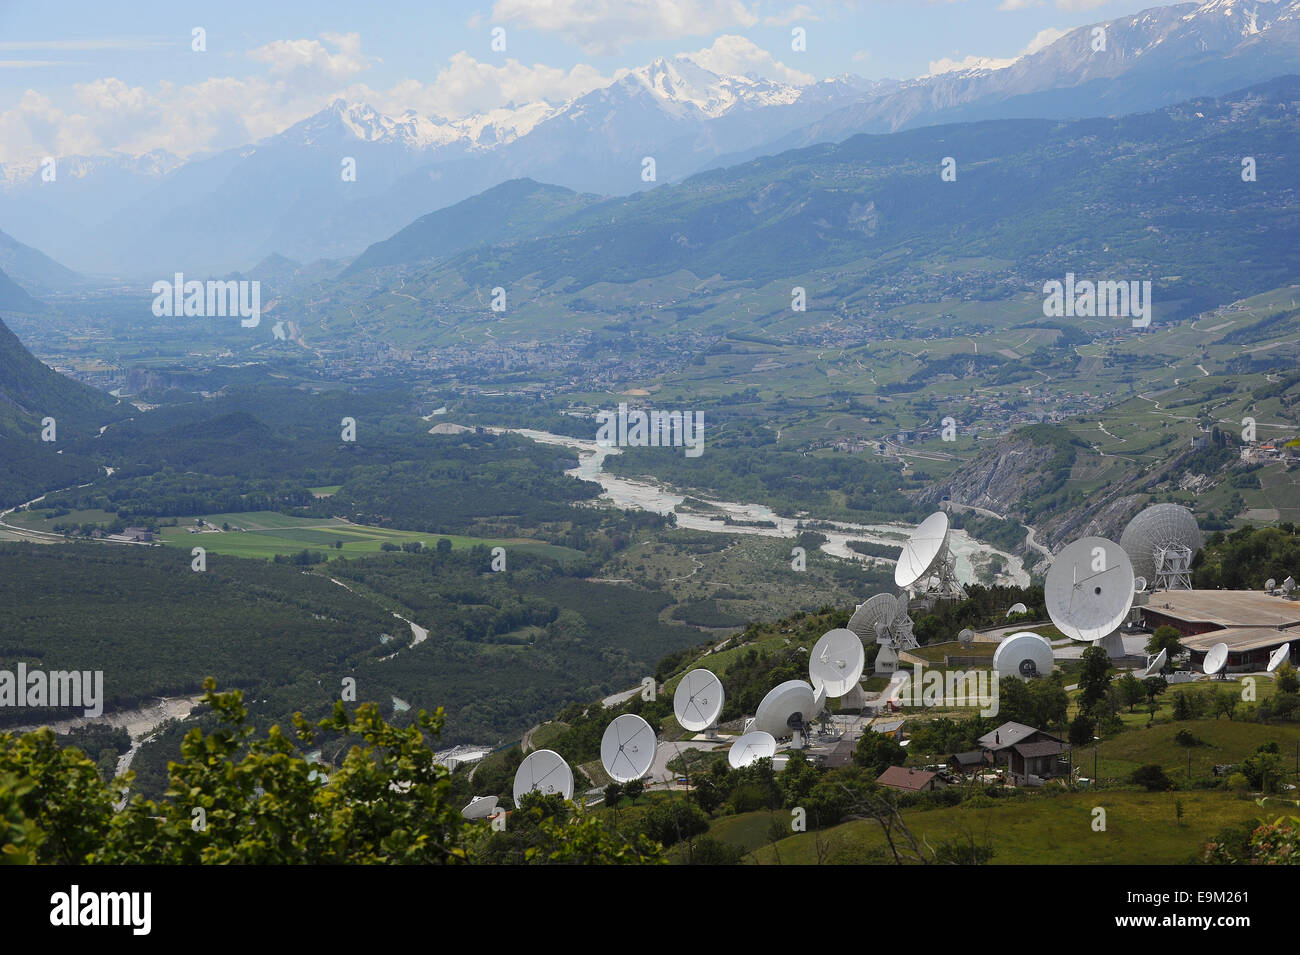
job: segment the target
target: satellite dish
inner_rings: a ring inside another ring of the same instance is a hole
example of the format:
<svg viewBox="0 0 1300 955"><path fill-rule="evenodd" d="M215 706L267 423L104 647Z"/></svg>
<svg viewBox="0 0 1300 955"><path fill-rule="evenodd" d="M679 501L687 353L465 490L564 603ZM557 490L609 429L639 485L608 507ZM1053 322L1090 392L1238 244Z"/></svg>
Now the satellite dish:
<svg viewBox="0 0 1300 955"><path fill-rule="evenodd" d="M1264 585L1264 591L1271 591L1275 589L1277 583L1275 578L1269 578Z"/></svg>
<svg viewBox="0 0 1300 955"><path fill-rule="evenodd" d="M969 629L962 629L958 635L958 641L962 647L969 647L974 643L975 634L973 630Z"/></svg>
<svg viewBox="0 0 1300 955"><path fill-rule="evenodd" d="M926 518L911 534L903 546L895 566L895 583L901 588L909 588L922 582L921 591L941 596L963 596L962 591L953 574L954 569L948 548L949 520L947 513L939 510ZM938 587L930 585L930 577L938 577Z"/></svg>
<svg viewBox="0 0 1300 955"><path fill-rule="evenodd" d="M825 696L836 698L844 696L861 678L865 661L864 646L856 633L849 629L837 628L827 632L815 644L809 658L809 672L812 686L825 689Z"/></svg>
<svg viewBox="0 0 1300 955"><path fill-rule="evenodd" d="M811 685L801 680L791 680L780 684L767 693L759 705L751 729L766 732L776 738L795 735L799 730L789 722L797 716L801 722L810 719L815 705L815 691Z"/></svg>
<svg viewBox="0 0 1300 955"><path fill-rule="evenodd" d="M1203 662L1203 671L1210 676L1218 673L1225 667L1230 649L1226 643L1217 643L1207 652Z"/></svg>
<svg viewBox="0 0 1300 955"><path fill-rule="evenodd" d="M1274 651L1270 656L1266 669L1267 672L1272 673L1276 671L1282 664L1288 661L1290 653L1290 648L1289 644L1283 644Z"/></svg>
<svg viewBox="0 0 1300 955"><path fill-rule="evenodd" d="M1134 576L1131 563L1125 551L1115 542L1099 537L1087 537L1069 544L1055 559L1047 574L1044 590L1049 617L1061 632L1078 641L1095 641L1104 638L1118 628L1130 610L1134 595Z"/></svg>
<svg viewBox="0 0 1300 955"><path fill-rule="evenodd" d="M528 755L519 766L514 779L513 796L516 806L525 794L535 791L546 795L559 794L566 802L572 798L574 785L573 773L567 763L559 754L549 750L536 750Z"/></svg>
<svg viewBox="0 0 1300 955"><path fill-rule="evenodd" d="M1028 609L1025 604L1021 602L1017 602L1008 609L1006 616L1008 618L1013 615L1018 614L1023 614L1028 613Z"/></svg>
<svg viewBox="0 0 1300 955"><path fill-rule="evenodd" d="M654 731L647 721L637 715L628 713L618 716L607 727L601 741L601 762L607 774L617 782L624 783L643 778L649 771L653 763L656 749L656 737Z"/></svg>
<svg viewBox="0 0 1300 955"><path fill-rule="evenodd" d="M1289 596L1295 589L1296 585L1294 578L1292 576L1288 576L1282 583L1281 588L1285 594Z"/></svg>
<svg viewBox="0 0 1300 955"><path fill-rule="evenodd" d="M1020 632L1010 635L1001 641L994 653L993 668L1001 677L1018 677L1024 679L1046 675L1053 670L1054 665L1051 645L1045 638L1033 632Z"/></svg>
<svg viewBox="0 0 1300 955"><path fill-rule="evenodd" d="M827 689L824 684L816 689L814 700L814 707L811 716L815 717L819 715L824 711L828 697Z"/></svg>
<svg viewBox="0 0 1300 955"><path fill-rule="evenodd" d="M499 796L475 796L471 802L461 810L462 817L468 820L487 818L494 814L498 806Z"/></svg>
<svg viewBox="0 0 1300 955"><path fill-rule="evenodd" d="M1191 561L1203 545L1203 537L1192 512L1182 505L1163 503L1147 507L1136 515L1122 531L1119 543L1129 557L1135 573L1154 583L1155 590L1191 589Z"/></svg>
<svg viewBox="0 0 1300 955"><path fill-rule="evenodd" d="M707 669L694 669L685 674L677 686L674 696L674 713L680 725L688 731L699 732L707 730L714 726L721 713L725 697L723 685L717 676Z"/></svg>
<svg viewBox="0 0 1300 955"><path fill-rule="evenodd" d="M776 750L776 740L771 734L761 731L750 731L735 740L728 753L728 763L733 768L741 768L751 765L760 759L774 757Z"/></svg>
<svg viewBox="0 0 1300 955"><path fill-rule="evenodd" d="M1163 649L1151 660L1150 660L1139 676L1139 679L1146 679L1160 673L1167 661L1167 650Z"/></svg>
<svg viewBox="0 0 1300 955"><path fill-rule="evenodd" d="M865 644L877 643L888 631L897 614L897 600L889 594L877 594L857 607L848 624L849 629L853 630Z"/></svg>
<svg viewBox="0 0 1300 955"><path fill-rule="evenodd" d="M1135 577L1134 587L1135 593L1142 593L1146 591L1148 585L1146 577L1140 576Z"/></svg>

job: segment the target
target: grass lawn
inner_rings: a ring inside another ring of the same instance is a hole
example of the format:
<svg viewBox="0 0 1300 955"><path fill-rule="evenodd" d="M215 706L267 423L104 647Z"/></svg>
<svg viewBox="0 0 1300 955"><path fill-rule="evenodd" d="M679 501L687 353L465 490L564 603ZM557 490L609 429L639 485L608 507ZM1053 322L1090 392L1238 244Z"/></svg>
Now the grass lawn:
<svg viewBox="0 0 1300 955"><path fill-rule="evenodd" d="M1287 770L1294 772L1300 735L1300 727L1295 724L1261 724L1225 719L1203 718L1189 721L1158 723L1149 728L1131 728L1111 739L1103 739L1098 745L1098 774L1102 780L1125 778L1142 765L1158 763L1172 779L1180 783L1187 779L1189 749L1173 740L1179 730L1186 730L1205 744L1190 748L1192 779L1212 778L1214 765L1240 763L1262 743L1276 741ZM1093 774L1093 752L1090 746L1076 750L1074 761L1088 777Z"/></svg>
<svg viewBox="0 0 1300 955"><path fill-rule="evenodd" d="M955 807L903 813L905 821L918 840L924 837L931 845L972 834L978 843L987 836L994 849L993 864L1185 864L1199 854L1202 845L1225 826L1279 816L1277 808L1261 809L1253 801L1220 791L1151 794L1125 791L1074 792L1014 801L986 808ZM880 860L877 851L887 848L878 822L860 819L818 832L800 833L754 851L748 861L766 864L814 864L821 862L847 864ZM1093 831L1094 807L1106 809L1106 831ZM729 817L726 828L714 824L718 833L741 830L740 817ZM1185 814L1181 825L1175 818L1175 797L1182 802ZM763 832L769 824L768 813L754 813L760 817Z"/></svg>

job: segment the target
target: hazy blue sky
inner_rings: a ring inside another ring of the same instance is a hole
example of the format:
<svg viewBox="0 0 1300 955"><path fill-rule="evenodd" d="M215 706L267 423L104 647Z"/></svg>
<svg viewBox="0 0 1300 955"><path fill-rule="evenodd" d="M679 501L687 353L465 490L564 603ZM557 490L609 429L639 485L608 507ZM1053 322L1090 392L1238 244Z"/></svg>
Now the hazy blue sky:
<svg viewBox="0 0 1300 955"><path fill-rule="evenodd" d="M0 163L58 155L165 148L183 154L247 142L272 134L318 110L338 95L393 113L405 109L451 117L544 98L561 100L611 82L619 72L663 56L704 51L706 65L797 82L850 72L873 78L919 76L974 57L1007 59L1074 27L1160 5L1140 0L913 0L849 0L796 3L774 0L502 0L487 3L228 0L219 4L179 4L171 0L135 0L129 3L0 1ZM807 30L807 52L791 51L792 26ZM506 28L506 52L491 50L491 28ZM206 30L206 53L191 50L192 28Z"/></svg>

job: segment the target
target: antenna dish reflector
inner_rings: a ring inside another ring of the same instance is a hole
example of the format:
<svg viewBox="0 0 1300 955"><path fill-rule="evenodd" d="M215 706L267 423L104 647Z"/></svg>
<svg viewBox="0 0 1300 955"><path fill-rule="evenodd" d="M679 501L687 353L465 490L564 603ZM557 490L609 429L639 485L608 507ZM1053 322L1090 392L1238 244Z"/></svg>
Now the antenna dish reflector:
<svg viewBox="0 0 1300 955"><path fill-rule="evenodd" d="M909 587L928 574L947 541L950 520L945 512L939 511L930 515L915 529L904 544L896 564L895 580L898 587Z"/></svg>
<svg viewBox="0 0 1300 955"><path fill-rule="evenodd" d="M1264 585L1264 591L1273 591L1276 587L1277 583L1275 578L1269 578Z"/></svg>
<svg viewBox="0 0 1300 955"><path fill-rule="evenodd" d="M824 685L816 689L814 701L814 708L811 716L815 717L821 714L825 709L828 697L826 686Z"/></svg>
<svg viewBox="0 0 1300 955"><path fill-rule="evenodd" d="M1267 672L1272 673L1281 667L1282 664L1288 661L1290 653L1290 648L1289 644L1283 644L1274 651L1270 656L1266 669Z"/></svg>
<svg viewBox="0 0 1300 955"><path fill-rule="evenodd" d="M1129 556L1134 572L1153 582L1156 590L1191 589L1191 561L1203 545L1203 537L1192 512L1185 507L1170 502L1148 506L1136 515L1122 531L1119 543Z"/></svg>
<svg viewBox="0 0 1300 955"><path fill-rule="evenodd" d="M524 795L533 791L548 795L557 794L567 801L572 798L574 785L573 773L567 763L559 754L549 750L538 750L529 754L520 765L514 778L513 795L516 807Z"/></svg>
<svg viewBox="0 0 1300 955"><path fill-rule="evenodd" d="M1044 590L1049 617L1061 632L1078 641L1096 641L1114 632L1121 624L1132 606L1134 594L1134 576L1131 562L1125 551L1115 542L1099 537L1086 537L1070 544L1056 557L1047 574Z"/></svg>
<svg viewBox="0 0 1300 955"><path fill-rule="evenodd" d="M1006 637L994 651L993 668L1001 677L1015 677L1026 679L1045 675L1053 671L1054 665L1051 645L1044 637L1031 632L1020 632Z"/></svg>
<svg viewBox="0 0 1300 955"><path fill-rule="evenodd" d="M1167 650L1162 649L1148 664L1139 675L1139 679L1146 679L1153 676L1158 675L1163 668L1167 661Z"/></svg>
<svg viewBox="0 0 1300 955"><path fill-rule="evenodd" d="M751 765L760 759L774 757L776 750L776 740L771 734L761 731L751 731L737 738L730 748L728 754L728 763L733 768L741 768Z"/></svg>
<svg viewBox="0 0 1300 955"><path fill-rule="evenodd" d="M827 632L815 644L809 658L809 671L812 687L824 688L826 697L838 698L845 695L861 678L865 661L864 649L860 637L850 629L837 628Z"/></svg>
<svg viewBox="0 0 1300 955"><path fill-rule="evenodd" d="M1028 613L1028 609L1025 604L1021 602L1017 602L1008 609L1006 616L1008 618L1013 615L1018 614L1023 614Z"/></svg>
<svg viewBox="0 0 1300 955"><path fill-rule="evenodd" d="M962 629L958 635L958 641L962 647L969 647L974 643L975 634L973 630L969 629Z"/></svg>
<svg viewBox="0 0 1300 955"><path fill-rule="evenodd" d="M803 722L811 719L815 702L815 691L810 684L800 680L791 680L780 684L767 693L759 705L751 729L766 732L776 738L791 736L796 729L790 721L796 717Z"/></svg>
<svg viewBox="0 0 1300 955"><path fill-rule="evenodd" d="M680 725L688 731L701 732L714 726L721 713L725 697L723 685L717 676L708 669L693 669L683 676L674 693L674 713Z"/></svg>
<svg viewBox="0 0 1300 955"><path fill-rule="evenodd" d="M486 818L494 814L497 808L499 800L499 796L493 795L491 796L475 796L471 802L460 811L464 819L470 820Z"/></svg>
<svg viewBox="0 0 1300 955"><path fill-rule="evenodd" d="M1281 588L1285 594L1289 596L1296 589L1296 584L1294 579L1292 576L1288 576L1282 583Z"/></svg>
<svg viewBox="0 0 1300 955"><path fill-rule="evenodd" d="M635 714L624 714L617 717L607 726L601 742L601 760L606 773L617 782L624 783L643 778L653 765L657 741L654 731L647 721Z"/></svg>
<svg viewBox="0 0 1300 955"><path fill-rule="evenodd" d="M1203 662L1203 670L1208 675L1213 675L1219 673L1227 663L1229 652L1229 646L1225 643L1217 643L1207 652Z"/></svg>
<svg viewBox="0 0 1300 955"><path fill-rule="evenodd" d="M848 627L856 633L865 644L880 642L882 637L886 637L889 629L897 614L897 600L889 594L877 594L859 606L849 621Z"/></svg>

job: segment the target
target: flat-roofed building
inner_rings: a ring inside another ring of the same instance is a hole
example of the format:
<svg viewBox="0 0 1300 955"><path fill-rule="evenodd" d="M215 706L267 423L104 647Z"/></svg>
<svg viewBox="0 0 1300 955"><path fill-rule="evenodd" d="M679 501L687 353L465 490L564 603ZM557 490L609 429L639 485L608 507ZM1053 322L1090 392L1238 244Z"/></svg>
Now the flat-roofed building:
<svg viewBox="0 0 1300 955"><path fill-rule="evenodd" d="M1181 633L1180 642L1190 651L1193 668L1201 667L1208 650L1218 643L1225 643L1230 650L1225 672L1245 672L1263 669L1273 651L1282 644L1290 644L1292 658L1300 651L1300 602L1258 591L1180 590L1152 592L1146 604L1137 608L1145 625L1153 630L1162 625L1172 626Z"/></svg>

